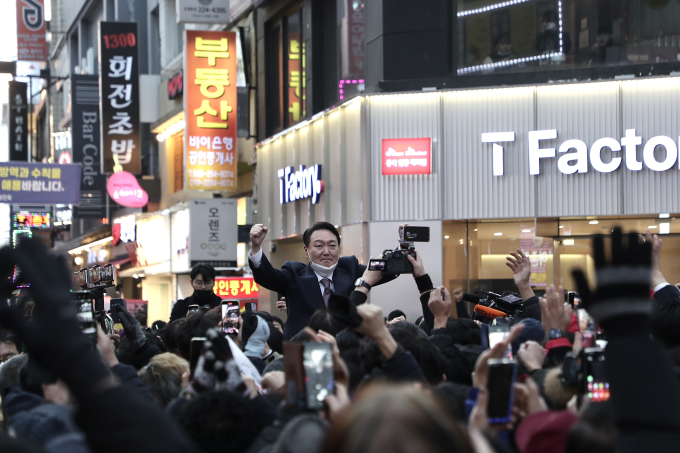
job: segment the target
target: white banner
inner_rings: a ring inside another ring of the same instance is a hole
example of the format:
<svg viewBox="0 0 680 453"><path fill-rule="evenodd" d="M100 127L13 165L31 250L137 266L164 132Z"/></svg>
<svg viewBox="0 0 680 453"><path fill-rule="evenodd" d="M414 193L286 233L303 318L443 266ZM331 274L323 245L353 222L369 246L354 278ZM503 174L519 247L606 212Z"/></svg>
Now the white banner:
<svg viewBox="0 0 680 453"><path fill-rule="evenodd" d="M176 0L176 9L177 23L218 23L225 24L230 22L230 15L229 0Z"/></svg>
<svg viewBox="0 0 680 453"><path fill-rule="evenodd" d="M238 236L237 213L237 199L231 199L207 198L190 200L189 215L190 221L189 250L191 266L201 263L209 264L215 267L237 267L237 248Z"/></svg>

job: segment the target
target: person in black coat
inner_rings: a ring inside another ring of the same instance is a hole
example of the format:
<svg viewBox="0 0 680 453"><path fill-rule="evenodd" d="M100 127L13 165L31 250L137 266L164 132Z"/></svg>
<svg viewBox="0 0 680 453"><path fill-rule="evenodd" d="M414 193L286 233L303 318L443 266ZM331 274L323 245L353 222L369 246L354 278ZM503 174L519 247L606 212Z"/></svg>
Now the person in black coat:
<svg viewBox="0 0 680 453"><path fill-rule="evenodd" d="M340 236L337 230L332 224L325 222L316 222L313 226L307 229L303 236L304 248L309 264L288 261L284 263L281 270L275 269L260 249L269 229L261 224L254 225L250 231L251 246L249 261L256 283L272 291L282 294L286 299L288 318L284 332L285 338L290 339L307 325L312 314L319 309L326 309L331 292L348 298L356 286L369 284L360 279L367 266L361 265L355 256L339 257ZM395 277L382 278L378 284L387 282Z"/></svg>
<svg viewBox="0 0 680 453"><path fill-rule="evenodd" d="M179 300L174 304L171 315L170 322L187 317L186 316L190 305L196 305L203 306L207 305L212 309L221 305L221 298L214 293L213 289L215 282L216 272L214 268L209 265L200 264L193 267L190 276L191 280L191 284L194 290L192 296Z"/></svg>

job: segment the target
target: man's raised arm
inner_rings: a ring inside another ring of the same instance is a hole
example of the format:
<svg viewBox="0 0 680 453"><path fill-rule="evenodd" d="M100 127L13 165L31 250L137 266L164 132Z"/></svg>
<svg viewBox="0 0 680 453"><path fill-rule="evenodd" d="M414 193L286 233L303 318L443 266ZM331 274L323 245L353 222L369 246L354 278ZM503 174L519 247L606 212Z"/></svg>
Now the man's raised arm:
<svg viewBox="0 0 680 453"><path fill-rule="evenodd" d="M268 232L268 227L261 224L254 224L250 231L251 249L248 255L250 266L253 272L254 279L256 283L270 290L285 294L290 284L290 276L286 270L278 270L273 267L261 250L261 246Z"/></svg>

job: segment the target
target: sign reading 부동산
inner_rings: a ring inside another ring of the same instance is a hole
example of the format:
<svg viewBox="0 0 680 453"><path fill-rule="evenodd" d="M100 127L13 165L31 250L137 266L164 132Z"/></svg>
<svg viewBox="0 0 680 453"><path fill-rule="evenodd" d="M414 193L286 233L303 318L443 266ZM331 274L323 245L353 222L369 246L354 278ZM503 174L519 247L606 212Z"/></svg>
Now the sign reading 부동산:
<svg viewBox="0 0 680 453"><path fill-rule="evenodd" d="M238 240L237 211L237 201L232 199L191 199L189 207L190 228L189 241L189 250L191 267L200 263L209 264L215 267L237 267L237 244Z"/></svg>
<svg viewBox="0 0 680 453"><path fill-rule="evenodd" d="M101 139L103 156L102 174L114 173L114 155L124 171L134 174L141 174L141 150L139 88L139 68L136 23L100 22L100 82L101 104Z"/></svg>
<svg viewBox="0 0 680 453"><path fill-rule="evenodd" d="M0 163L0 202L16 204L40 204L44 205L59 204L77 204L79 200L79 186L81 170L81 165L46 164L17 162Z"/></svg>

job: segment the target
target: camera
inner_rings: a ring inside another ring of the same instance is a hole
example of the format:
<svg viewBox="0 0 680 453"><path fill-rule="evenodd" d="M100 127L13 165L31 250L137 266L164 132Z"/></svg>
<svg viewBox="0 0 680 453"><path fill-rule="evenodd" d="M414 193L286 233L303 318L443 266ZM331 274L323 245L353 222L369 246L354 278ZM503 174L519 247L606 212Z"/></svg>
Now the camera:
<svg viewBox="0 0 680 453"><path fill-rule="evenodd" d="M524 317L524 306L522 297L516 293L507 291L502 294L499 294L478 288L474 294L480 294L487 297L479 300L478 304L491 310L476 309L473 318L484 323L488 323L495 319L486 313L496 314L494 317L504 317L511 325L516 318L520 319Z"/></svg>
<svg viewBox="0 0 680 453"><path fill-rule="evenodd" d="M109 333L113 333L113 321L106 315L104 305L104 295L106 292L106 288L114 286L114 273L112 264L107 264L103 266L94 265L91 269L84 268L77 272L74 272L74 285L83 289L82 293L86 294L94 300L94 304L95 316L105 332Z"/></svg>
<svg viewBox="0 0 680 453"><path fill-rule="evenodd" d="M409 255L416 259L417 257L414 242L429 242L430 235L430 231L429 227L425 227L405 226L402 232L399 247L393 250L384 250L381 260L371 260L369 263L369 270L380 270L386 275L413 274L413 266L408 259Z"/></svg>

